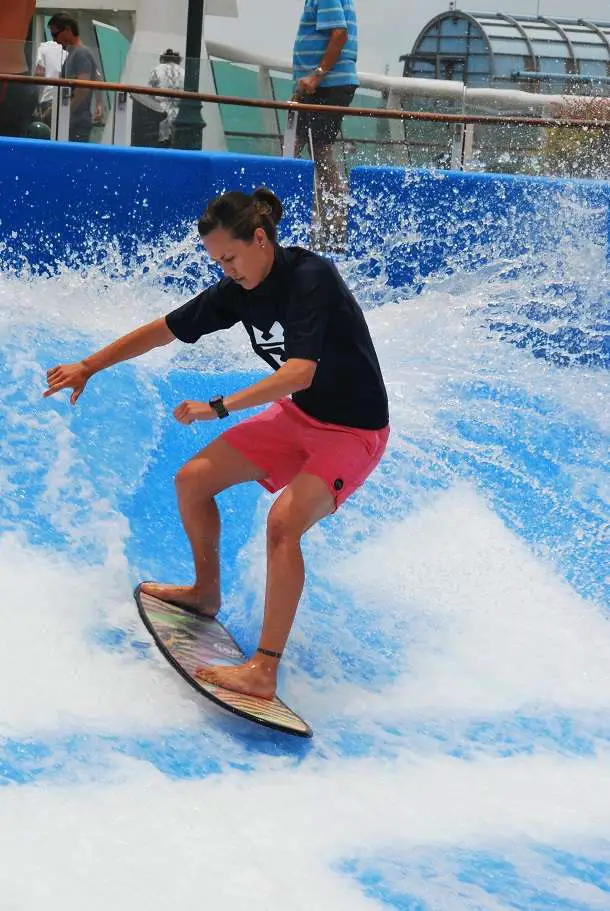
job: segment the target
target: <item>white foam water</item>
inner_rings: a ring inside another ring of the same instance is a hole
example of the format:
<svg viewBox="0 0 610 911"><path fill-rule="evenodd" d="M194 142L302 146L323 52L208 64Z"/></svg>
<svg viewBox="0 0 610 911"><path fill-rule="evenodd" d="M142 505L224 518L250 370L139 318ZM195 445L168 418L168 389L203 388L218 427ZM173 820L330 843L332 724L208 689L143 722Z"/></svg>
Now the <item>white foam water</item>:
<svg viewBox="0 0 610 911"><path fill-rule="evenodd" d="M337 515L312 531L305 544L309 579L285 663L282 692L317 731L311 748L254 730L202 703L151 648L133 612L128 547L137 517L125 513L120 492L146 490L148 473L172 417L163 384L193 370L230 375L258 368L239 329L207 340L186 353L171 345L110 377L95 377L76 409L41 397L46 367L89 350L173 307L177 296L142 276L111 284L95 273L64 272L52 278L0 276L4 381L0 392L2 509L0 552L4 600L0 661L0 826L2 908L29 911L50 902L65 909L145 908L149 911L217 900L229 908L370 909L384 905L411 909L604 908L610 810L609 717L610 652L604 572L598 563L608 525L608 373L595 365L565 366L540 358L490 326L491 316L509 319L552 278L552 263L534 279L501 277L506 263L476 274L433 283L416 298L359 286L389 388L393 430L388 455L374 477ZM239 576L225 604L227 622L251 640L258 625L264 572L264 520L271 498L261 493L239 558ZM578 876L557 860L561 853L580 860ZM97 439L98 452L84 450L82 439ZM583 251L570 253L581 272Z"/></svg>

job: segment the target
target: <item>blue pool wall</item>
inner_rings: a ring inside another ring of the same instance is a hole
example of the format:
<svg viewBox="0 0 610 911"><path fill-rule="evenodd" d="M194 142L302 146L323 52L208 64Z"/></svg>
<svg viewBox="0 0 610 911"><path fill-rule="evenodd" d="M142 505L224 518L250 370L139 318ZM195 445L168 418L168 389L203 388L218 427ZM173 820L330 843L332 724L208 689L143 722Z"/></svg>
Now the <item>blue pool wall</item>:
<svg viewBox="0 0 610 911"><path fill-rule="evenodd" d="M0 263L2 268L29 268L35 271L54 271L60 263L80 267L99 262L109 244L127 262L137 258L143 243L159 247L192 233L207 200L227 189L251 190L258 185L267 185L286 201L287 213L281 227L281 239L306 243L313 195L313 168L309 161L225 154L93 146L0 138ZM472 269L487 262L534 253L565 243L571 232L608 249L610 214L610 183L383 167L358 167L350 172L349 252L364 259L363 269L382 270L390 286L418 288L427 276Z"/></svg>
<svg viewBox="0 0 610 911"><path fill-rule="evenodd" d="M305 241L312 202L312 167L311 162L226 154L142 149L0 139L0 262L3 268L21 269L26 263L35 271L54 271L61 264L79 267L100 263L108 246L127 264L141 256L142 244L165 249L169 240L179 241L192 233L208 200L229 189L250 192L257 186L266 185L286 201L286 216L281 225L281 237Z"/></svg>
<svg viewBox="0 0 610 911"><path fill-rule="evenodd" d="M351 170L350 189L353 203L350 209L349 236L351 253L368 262L371 273L383 271L386 282L393 287L419 289L429 276L468 271L499 260L537 256L571 240L581 243L584 237L608 251L610 219L610 184L595 181L417 169L361 167ZM388 245L392 248L391 262L386 257Z"/></svg>

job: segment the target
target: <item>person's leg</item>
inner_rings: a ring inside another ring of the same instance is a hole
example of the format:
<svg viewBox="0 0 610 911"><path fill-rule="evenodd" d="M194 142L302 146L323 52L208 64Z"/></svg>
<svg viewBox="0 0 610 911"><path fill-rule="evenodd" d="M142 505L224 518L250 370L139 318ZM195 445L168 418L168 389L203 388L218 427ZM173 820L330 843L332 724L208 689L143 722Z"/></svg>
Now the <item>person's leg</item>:
<svg viewBox="0 0 610 911"><path fill-rule="evenodd" d="M142 583L142 590L163 600L186 606L208 615L215 616L220 606L220 578L219 553L220 519L214 496L224 489L243 482L265 478L265 471L260 469L238 451L221 439L216 439L180 469L176 478L177 496L182 523L191 545L195 571L195 582L189 586L180 586L151 583Z"/></svg>
<svg viewBox="0 0 610 911"><path fill-rule="evenodd" d="M77 125L75 126L70 126L69 135L69 141L77 143L89 143L91 134L92 126L87 126Z"/></svg>
<svg viewBox="0 0 610 911"><path fill-rule="evenodd" d="M334 155L333 146L329 144L315 144L314 149L314 154L316 173L318 216L324 241L330 248L343 246L345 241L347 222L345 182Z"/></svg>
<svg viewBox="0 0 610 911"><path fill-rule="evenodd" d="M257 652L248 662L236 667L220 666L202 669L197 675L207 681L232 690L264 698L272 698L275 694L278 664L291 629L304 584L304 566L300 542L306 531L335 509L335 501L325 480L310 474L298 474L275 502L270 511L267 524L267 577L263 625Z"/></svg>
<svg viewBox="0 0 610 911"><path fill-rule="evenodd" d="M316 196L317 212L321 236L321 246L331 249L344 247L346 239L347 219L346 181L343 169L337 162L333 147L341 128L343 118L341 114L325 112L324 108L329 105L343 107L348 107L353 99L355 86L339 86L319 90L314 98L316 103L320 104L320 112L311 116L311 138L316 169Z"/></svg>

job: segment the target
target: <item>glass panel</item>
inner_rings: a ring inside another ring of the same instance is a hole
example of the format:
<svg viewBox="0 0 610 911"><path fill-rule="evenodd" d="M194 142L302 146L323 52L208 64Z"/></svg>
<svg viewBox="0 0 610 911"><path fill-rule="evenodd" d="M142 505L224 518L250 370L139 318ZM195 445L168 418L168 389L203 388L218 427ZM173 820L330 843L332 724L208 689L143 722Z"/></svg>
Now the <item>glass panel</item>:
<svg viewBox="0 0 610 911"><path fill-rule="evenodd" d="M469 74L482 73L490 73L491 60L490 57L484 56L469 56L467 62L467 67Z"/></svg>
<svg viewBox="0 0 610 911"><path fill-rule="evenodd" d="M545 42L538 42L540 41L534 43L534 49L537 55L544 58L563 59L571 58L571 54L566 43L553 41Z"/></svg>
<svg viewBox="0 0 610 911"><path fill-rule="evenodd" d="M270 155L281 156L282 152L281 143L281 139L267 139L252 137L237 137L227 136L227 151L240 154L245 154L269 156ZM244 111L248 109L238 109Z"/></svg>
<svg viewBox="0 0 610 911"><path fill-rule="evenodd" d="M527 57L530 53L527 44L523 39L520 38L515 40L499 40L497 39L492 41L492 48L495 54L508 54L512 55L521 54Z"/></svg>
<svg viewBox="0 0 610 911"><path fill-rule="evenodd" d="M571 26L569 27L564 27L566 34L573 43L584 44L600 45L604 43L602 38L596 32L592 32L588 30L577 31Z"/></svg>
<svg viewBox="0 0 610 911"><path fill-rule="evenodd" d="M379 128L387 122L380 119L357 117L348 117L343 118L342 131L344 139L375 139L379 137ZM380 106L380 97L371 96L360 91L355 94L353 105L355 107L371 109L378 109Z"/></svg>
<svg viewBox="0 0 610 911"><path fill-rule="evenodd" d="M488 46L484 39L480 38L470 38L467 45L468 53L488 53Z"/></svg>
<svg viewBox="0 0 610 911"><path fill-rule="evenodd" d="M112 82L120 82L130 46L130 42L123 35L118 28L93 20L93 24L101 62L102 75L105 81ZM109 93L105 93L106 106L109 110L112 106L112 100Z"/></svg>
<svg viewBox="0 0 610 911"><path fill-rule="evenodd" d="M466 40L462 37L443 37L440 42L439 51L443 54L458 55L463 56L466 50Z"/></svg>
<svg viewBox="0 0 610 911"><path fill-rule="evenodd" d="M509 76L515 72L527 69L526 62L523 57L509 56L496 56L494 60L493 69L493 74L496 76Z"/></svg>
<svg viewBox="0 0 610 911"><path fill-rule="evenodd" d="M605 61L610 63L610 54L606 48L602 46L596 47L575 45L575 53L578 59L583 60Z"/></svg>
<svg viewBox="0 0 610 911"><path fill-rule="evenodd" d="M468 83L469 87L478 88L483 88L489 86L489 76L488 72L483 74L468 74Z"/></svg>
<svg viewBox="0 0 610 911"><path fill-rule="evenodd" d="M454 18L446 18L442 20L441 27L441 34L445 36L463 36L467 34L469 30L469 21L460 17Z"/></svg>
<svg viewBox="0 0 610 911"><path fill-rule="evenodd" d="M608 72L607 63L600 61L580 61L580 75L593 75L601 77L604 77L608 76Z"/></svg>
<svg viewBox="0 0 610 911"><path fill-rule="evenodd" d="M488 38L492 39L494 38L507 39L514 38L522 40L522 36L518 29L516 29L512 24L508 23L505 25L500 25L489 28L485 30Z"/></svg>
<svg viewBox="0 0 610 911"><path fill-rule="evenodd" d="M425 77L430 78L434 78L435 74L435 64L429 61L422 61L418 60L413 62L412 69L413 76Z"/></svg>
<svg viewBox="0 0 610 911"><path fill-rule="evenodd" d="M288 101L292 99L293 93L293 83L290 77L272 77L272 88L274 99L280 101ZM280 130L283 134L286 128L286 119L287 115L285 111L279 110L277 113Z"/></svg>
<svg viewBox="0 0 610 911"><path fill-rule="evenodd" d="M427 37L421 41L417 47L416 51L423 53L435 53L437 49L438 45L438 41L436 37Z"/></svg>
<svg viewBox="0 0 610 911"><path fill-rule="evenodd" d="M561 59L541 57L539 61L539 67L540 71L550 73L564 74L567 72L566 67L566 61Z"/></svg>
<svg viewBox="0 0 610 911"><path fill-rule="evenodd" d="M258 71L224 61L214 60L212 64L214 77L218 94L236 96L242 98L259 98ZM229 132L246 133L267 133L262 109L252 108L242 108L232 105L219 105L224 129Z"/></svg>

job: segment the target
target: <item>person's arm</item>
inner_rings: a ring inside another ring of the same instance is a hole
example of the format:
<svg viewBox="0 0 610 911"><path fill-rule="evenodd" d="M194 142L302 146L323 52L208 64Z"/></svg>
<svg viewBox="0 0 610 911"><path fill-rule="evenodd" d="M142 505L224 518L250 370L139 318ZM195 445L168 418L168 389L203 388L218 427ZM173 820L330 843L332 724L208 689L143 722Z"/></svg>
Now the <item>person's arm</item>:
<svg viewBox="0 0 610 911"><path fill-rule="evenodd" d="M83 391L90 377L99 372L120 362L134 358L146 353L156 347L164 346L175 340L175 334L168 328L165 318L161 318L136 329L118 339L81 361L57 366L47 372L48 387L43 394L44 398L50 396L65 388L71 388L73 391L69 402L74 405Z"/></svg>
<svg viewBox="0 0 610 911"><path fill-rule="evenodd" d="M91 90L87 88L74 87L72 91L70 106L72 111L78 109L80 105L84 103L90 94ZM83 71L75 74L72 78L80 80L91 80L91 73L87 71Z"/></svg>
<svg viewBox="0 0 610 911"><path fill-rule="evenodd" d="M317 362L300 358L291 358L273 374L241 390L224 397L224 404L229 412L255 407L273 402L309 387L313 381L317 367ZM189 424L197 420L211 420L217 418L217 413L208 403L193 401L183 401L174 411L174 415L181 424Z"/></svg>
<svg viewBox="0 0 610 911"><path fill-rule="evenodd" d="M348 39L348 32L346 28L336 28L331 31L328 44L319 66L324 72L323 74L313 73L301 78L297 85L297 93L306 95L310 94L314 94L326 74L332 70L337 62Z"/></svg>

